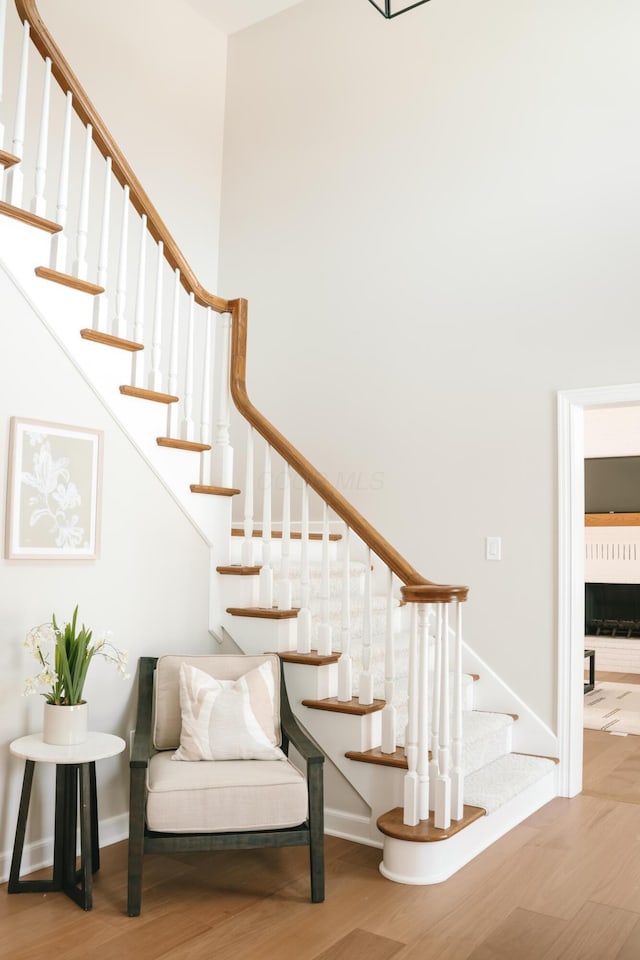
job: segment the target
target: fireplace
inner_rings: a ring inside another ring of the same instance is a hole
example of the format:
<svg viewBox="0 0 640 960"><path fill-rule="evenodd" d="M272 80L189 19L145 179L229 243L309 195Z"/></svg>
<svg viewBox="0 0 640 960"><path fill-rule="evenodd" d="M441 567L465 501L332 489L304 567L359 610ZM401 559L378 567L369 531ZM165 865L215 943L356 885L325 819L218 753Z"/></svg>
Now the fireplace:
<svg viewBox="0 0 640 960"><path fill-rule="evenodd" d="M640 638L640 584L586 582L585 587L585 636L590 637L599 637Z"/></svg>

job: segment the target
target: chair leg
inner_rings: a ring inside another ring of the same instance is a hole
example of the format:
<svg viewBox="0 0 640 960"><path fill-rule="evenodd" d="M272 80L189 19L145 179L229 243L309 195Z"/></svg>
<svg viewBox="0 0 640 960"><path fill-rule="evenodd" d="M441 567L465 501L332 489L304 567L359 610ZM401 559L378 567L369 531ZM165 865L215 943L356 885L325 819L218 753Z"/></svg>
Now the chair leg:
<svg viewBox="0 0 640 960"><path fill-rule="evenodd" d="M323 788L323 775L322 766L318 764L310 764L308 768L309 792L310 857L311 901L315 903L323 902L325 898L324 839L324 811Z"/></svg>
<svg viewBox="0 0 640 960"><path fill-rule="evenodd" d="M319 842L314 840L312 835L310 847L311 894L311 901L314 903L320 903L324 901L325 897L324 863L324 852L323 837Z"/></svg>
<svg viewBox="0 0 640 960"><path fill-rule="evenodd" d="M131 774L129 830L128 853L128 893L127 914L132 917L140 915L141 909L142 879L144 848L144 829L145 773L144 769L132 769Z"/></svg>

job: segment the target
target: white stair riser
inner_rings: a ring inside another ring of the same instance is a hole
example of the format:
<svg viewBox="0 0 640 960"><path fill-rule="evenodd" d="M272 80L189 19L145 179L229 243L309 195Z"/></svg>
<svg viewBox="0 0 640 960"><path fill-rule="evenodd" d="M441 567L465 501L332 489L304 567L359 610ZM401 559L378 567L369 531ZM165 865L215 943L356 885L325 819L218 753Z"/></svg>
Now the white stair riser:
<svg viewBox="0 0 640 960"><path fill-rule="evenodd" d="M297 618L275 619L235 616L225 613L222 618L222 625L228 632L239 647L247 654L255 654L267 652L286 652L295 650L297 641Z"/></svg>
<svg viewBox="0 0 640 960"><path fill-rule="evenodd" d="M230 563L242 563L242 550L244 538L234 535L231 539L230 552ZM308 542L309 563L319 564L322 557L322 541L314 540ZM282 538L273 538L271 542L271 558L272 564L279 565L281 560L282 546ZM262 542L260 537L252 537L253 563L259 565L262 561ZM293 538L290 542L290 559L299 565L301 553L301 540ZM329 556L332 563L336 561L339 555L340 541L331 541L329 547ZM242 529L242 522L234 522L233 527Z"/></svg>
<svg viewBox="0 0 640 960"><path fill-rule="evenodd" d="M259 601L259 575L241 575L217 574L220 592L224 599L225 608L232 607L248 608L257 606Z"/></svg>
<svg viewBox="0 0 640 960"><path fill-rule="evenodd" d="M310 666L305 664L285 663L285 674L288 692L291 697L294 690L301 691L300 699L325 699L336 697L338 693L338 665L335 663L318 666Z"/></svg>

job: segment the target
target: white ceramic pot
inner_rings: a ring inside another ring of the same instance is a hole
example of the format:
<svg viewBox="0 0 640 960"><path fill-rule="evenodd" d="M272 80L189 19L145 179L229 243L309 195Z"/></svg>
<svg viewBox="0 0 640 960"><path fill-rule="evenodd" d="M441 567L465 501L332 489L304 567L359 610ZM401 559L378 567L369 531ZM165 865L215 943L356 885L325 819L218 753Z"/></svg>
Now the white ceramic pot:
<svg viewBox="0 0 640 960"><path fill-rule="evenodd" d="M81 743L87 739L88 729L88 704L84 702L76 705L59 705L44 703L43 741L47 743L58 745L69 746Z"/></svg>

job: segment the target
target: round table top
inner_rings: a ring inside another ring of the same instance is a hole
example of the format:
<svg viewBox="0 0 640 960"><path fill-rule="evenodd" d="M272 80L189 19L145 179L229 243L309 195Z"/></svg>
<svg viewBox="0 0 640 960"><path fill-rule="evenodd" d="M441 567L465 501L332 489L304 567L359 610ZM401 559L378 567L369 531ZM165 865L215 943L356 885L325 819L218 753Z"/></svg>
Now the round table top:
<svg viewBox="0 0 640 960"><path fill-rule="evenodd" d="M118 736L99 732L89 732L85 741L79 744L69 746L48 744L44 742L42 733L34 734L22 737L11 742L9 748L12 755L28 760L61 764L78 764L92 762L114 756L122 752L125 747L125 741Z"/></svg>

